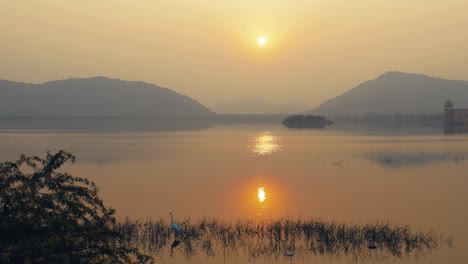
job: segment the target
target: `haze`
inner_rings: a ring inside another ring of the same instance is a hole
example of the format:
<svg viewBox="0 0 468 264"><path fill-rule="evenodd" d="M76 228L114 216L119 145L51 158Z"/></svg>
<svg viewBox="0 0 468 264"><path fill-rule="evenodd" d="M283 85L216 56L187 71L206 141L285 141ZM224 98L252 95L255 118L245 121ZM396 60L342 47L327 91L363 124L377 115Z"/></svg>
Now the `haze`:
<svg viewBox="0 0 468 264"><path fill-rule="evenodd" d="M298 102L313 105L340 94L364 80L370 79L388 70L415 72L453 79L468 79L468 15L468 2L463 0L430 1L426 0L404 0L384 1L380 0L340 1L321 0L313 1L208 1L100 0L59 1L55 0L36 1L1 1L0 6L0 79L36 83L71 77L105 76L131 80L140 80L157 84L188 95L206 105L247 97L258 97L273 102ZM257 46L257 38L264 35L268 42L264 47Z"/></svg>

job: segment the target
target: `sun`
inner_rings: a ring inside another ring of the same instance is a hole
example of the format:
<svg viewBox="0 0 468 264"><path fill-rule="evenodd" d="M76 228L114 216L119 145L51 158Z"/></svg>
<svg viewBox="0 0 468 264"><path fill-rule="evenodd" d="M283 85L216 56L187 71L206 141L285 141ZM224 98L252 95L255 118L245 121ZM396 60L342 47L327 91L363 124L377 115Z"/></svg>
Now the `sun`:
<svg viewBox="0 0 468 264"><path fill-rule="evenodd" d="M264 37L259 37L257 43L258 41L258 45L263 46L265 46L267 42L266 38Z"/></svg>

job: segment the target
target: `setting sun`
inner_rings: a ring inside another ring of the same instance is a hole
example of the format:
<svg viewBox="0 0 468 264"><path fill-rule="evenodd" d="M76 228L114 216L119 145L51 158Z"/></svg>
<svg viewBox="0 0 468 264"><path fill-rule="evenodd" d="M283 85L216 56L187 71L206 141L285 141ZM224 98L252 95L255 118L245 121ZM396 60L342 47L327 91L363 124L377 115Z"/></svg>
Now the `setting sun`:
<svg viewBox="0 0 468 264"><path fill-rule="evenodd" d="M260 187L262 188L258 188L258 198L259 202L263 203L264 202L266 198L266 194L264 188L265 187Z"/></svg>
<svg viewBox="0 0 468 264"><path fill-rule="evenodd" d="M266 38L262 37L258 38L258 45L262 46L266 45L267 41Z"/></svg>

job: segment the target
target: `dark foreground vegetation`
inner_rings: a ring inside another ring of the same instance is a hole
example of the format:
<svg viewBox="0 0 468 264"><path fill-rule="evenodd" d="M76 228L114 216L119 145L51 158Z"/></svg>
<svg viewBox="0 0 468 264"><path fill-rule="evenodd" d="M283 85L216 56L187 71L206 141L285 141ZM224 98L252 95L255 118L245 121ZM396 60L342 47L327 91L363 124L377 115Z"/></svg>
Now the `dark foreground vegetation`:
<svg viewBox="0 0 468 264"><path fill-rule="evenodd" d="M49 152L44 160L38 157L27 157L22 155L18 161L0 163L0 263L129 263L133 261L146 264L151 258L140 253L138 249L127 244L120 233L116 232L115 210L104 206L103 202L98 196L98 186L84 178L74 177L66 173L57 171L63 164L69 161L74 162L76 158L68 152L60 151L52 156Z"/></svg>
<svg viewBox="0 0 468 264"><path fill-rule="evenodd" d="M240 221L233 223L222 222L214 219L205 219L197 223L191 223L188 219L180 224L181 233L176 236L168 227L169 223L163 220L151 220L132 222L128 220L117 226L117 231L124 235L128 244L138 246L147 253L153 255L164 254L170 249L170 255L177 251L188 259L197 254L202 254L213 257L217 255L232 257L246 257L250 260L261 258L272 258L305 257L313 255L323 255L339 257L343 256L358 260L368 259L399 258L406 256L421 257L442 246L452 246L452 237L434 233L414 232L407 227L399 226L393 226L387 223L382 223L363 225L349 225L323 221L292 219L282 219L263 221Z"/></svg>
<svg viewBox="0 0 468 264"><path fill-rule="evenodd" d="M63 150L55 154L48 153L45 158L21 156L18 161L0 163L0 263L146 263L152 261L152 257L169 252L171 256L174 252L184 255L188 260L199 253L212 257L219 255L236 258L245 257L251 260L262 258L304 258L311 255L346 256L356 260L371 258L379 259L384 258L410 256L423 256L442 246L452 246L452 237L434 233L414 232L407 227L393 226L387 223L380 223L368 225L351 225L311 220L283 219L263 221L241 221L229 223L211 219L193 223L188 220L179 222L180 232L176 234L165 220L128 221L118 223L114 216L115 210L108 208L98 196L98 188L93 182L58 171L65 162L75 162L75 157Z"/></svg>
<svg viewBox="0 0 468 264"><path fill-rule="evenodd" d="M327 120L324 116L303 115L292 115L283 120L283 125L289 128L322 128L328 125L334 124L332 123L334 122Z"/></svg>

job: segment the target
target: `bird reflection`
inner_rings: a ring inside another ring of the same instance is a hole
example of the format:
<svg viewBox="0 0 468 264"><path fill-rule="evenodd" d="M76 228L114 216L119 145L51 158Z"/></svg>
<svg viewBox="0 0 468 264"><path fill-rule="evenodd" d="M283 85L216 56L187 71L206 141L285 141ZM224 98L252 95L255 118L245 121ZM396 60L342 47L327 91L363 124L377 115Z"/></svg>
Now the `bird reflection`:
<svg viewBox="0 0 468 264"><path fill-rule="evenodd" d="M266 132L256 136L254 139L254 143L252 147L252 152L261 155L265 155L270 154L276 152L280 149L280 145L278 144L279 140L279 138L270 134L269 132Z"/></svg>
<svg viewBox="0 0 468 264"><path fill-rule="evenodd" d="M173 256L173 252L174 248L175 248L179 245L181 241L179 240L174 240L171 245L171 250L170 254L171 258Z"/></svg>
<svg viewBox="0 0 468 264"><path fill-rule="evenodd" d="M174 248L178 246L179 245L181 241L179 240L174 240L171 245L171 248Z"/></svg>

